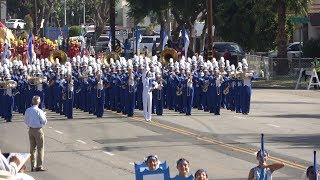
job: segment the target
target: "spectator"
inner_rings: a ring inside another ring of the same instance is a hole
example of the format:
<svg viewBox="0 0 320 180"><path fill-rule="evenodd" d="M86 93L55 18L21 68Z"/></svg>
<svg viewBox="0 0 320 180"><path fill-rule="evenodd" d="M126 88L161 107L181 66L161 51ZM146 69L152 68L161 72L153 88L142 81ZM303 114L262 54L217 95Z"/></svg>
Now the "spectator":
<svg viewBox="0 0 320 180"><path fill-rule="evenodd" d="M152 51L152 56L155 56L157 54L156 50L157 52L157 47L155 39L153 42Z"/></svg>
<svg viewBox="0 0 320 180"><path fill-rule="evenodd" d="M143 51L144 56L147 57L149 52L148 53L148 49L147 46L144 46Z"/></svg>
<svg viewBox="0 0 320 180"><path fill-rule="evenodd" d="M32 104L33 106L27 109L25 113L24 120L25 123L29 128L30 152L31 154L31 171L45 171L47 170L43 168L44 152L44 134L42 128L47 122L46 114L42 111L39 107L41 100L39 96L34 96L32 99ZM35 156L37 153L37 160L35 160Z"/></svg>
<svg viewBox="0 0 320 180"><path fill-rule="evenodd" d="M0 152L0 170L2 170L10 172L11 175L16 175L18 173L18 169L17 169L20 164L20 163L19 159L15 156L13 156L10 160L9 162L6 157L1 153L1 150Z"/></svg>
<svg viewBox="0 0 320 180"><path fill-rule="evenodd" d="M225 60L231 60L232 57L231 54L228 49L225 49L224 55L223 56Z"/></svg>
<svg viewBox="0 0 320 180"><path fill-rule="evenodd" d="M198 170L197 170L194 176L195 176L195 180L208 180L208 176L206 172L207 171L202 170L204 169L200 169Z"/></svg>
<svg viewBox="0 0 320 180"><path fill-rule="evenodd" d="M219 60L220 58L217 52L215 47L213 47L212 52L212 57L215 58L217 59L215 60ZM229 59L228 58L228 60L229 60Z"/></svg>
<svg viewBox="0 0 320 180"><path fill-rule="evenodd" d="M257 153L256 158L259 162L259 165L251 169L249 173L248 180L259 180L261 175L261 170L264 169L265 169L265 178L263 179L272 179L272 173L275 171L284 167L284 164L282 163L276 163L269 165L268 166L267 162L269 155L265 150L264 154L264 158L262 161L261 155L261 151L260 149Z"/></svg>
<svg viewBox="0 0 320 180"><path fill-rule="evenodd" d="M124 51L126 60L128 60L130 56L130 52L131 46L130 41L129 43L128 39L126 39L124 45Z"/></svg>
<svg viewBox="0 0 320 180"><path fill-rule="evenodd" d="M178 170L179 174L175 176L175 177L171 179L173 180L192 180L194 179L193 175L188 176L189 172L189 161L183 158L182 158L177 161L177 166L176 166Z"/></svg>

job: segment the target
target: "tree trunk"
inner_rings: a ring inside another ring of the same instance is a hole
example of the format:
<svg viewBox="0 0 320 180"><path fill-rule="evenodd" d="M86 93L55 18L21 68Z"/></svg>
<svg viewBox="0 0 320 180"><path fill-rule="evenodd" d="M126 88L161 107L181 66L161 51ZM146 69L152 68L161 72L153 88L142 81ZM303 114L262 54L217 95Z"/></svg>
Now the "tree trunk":
<svg viewBox="0 0 320 180"><path fill-rule="evenodd" d="M277 4L278 22L278 29L277 40L278 58L278 63L277 67L276 72L278 75L287 75L289 68L288 59L286 58L287 56L287 51L286 47L287 43L287 35L285 30L286 22L286 0L276 0Z"/></svg>
<svg viewBox="0 0 320 180"><path fill-rule="evenodd" d="M286 24L286 4L285 0L277 0L277 4L278 22L278 28L277 41L278 57L285 58L287 55L286 50L287 40L287 36L285 28Z"/></svg>

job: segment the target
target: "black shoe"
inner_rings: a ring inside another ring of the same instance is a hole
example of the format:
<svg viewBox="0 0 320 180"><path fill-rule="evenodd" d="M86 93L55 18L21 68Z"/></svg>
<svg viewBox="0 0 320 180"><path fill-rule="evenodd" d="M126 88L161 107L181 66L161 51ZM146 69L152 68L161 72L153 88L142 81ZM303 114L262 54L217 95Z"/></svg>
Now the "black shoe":
<svg viewBox="0 0 320 180"><path fill-rule="evenodd" d="M35 170L35 168L31 168L31 172L34 172Z"/></svg>
<svg viewBox="0 0 320 180"><path fill-rule="evenodd" d="M129 114L126 116L130 117L133 117L133 114Z"/></svg>
<svg viewBox="0 0 320 180"><path fill-rule="evenodd" d="M39 167L34 170L36 171L47 171L47 169L41 168Z"/></svg>

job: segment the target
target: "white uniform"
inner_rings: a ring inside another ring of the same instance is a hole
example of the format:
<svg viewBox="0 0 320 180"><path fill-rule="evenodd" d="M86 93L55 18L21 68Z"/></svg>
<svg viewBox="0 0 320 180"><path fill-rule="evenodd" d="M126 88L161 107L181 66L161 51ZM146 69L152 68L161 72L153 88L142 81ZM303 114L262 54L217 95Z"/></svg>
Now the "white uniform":
<svg viewBox="0 0 320 180"><path fill-rule="evenodd" d="M145 69L143 72L142 76L143 90L143 101L144 119L147 121L151 121L152 105L152 92L150 91L152 88L152 82L155 81L155 74Z"/></svg>
<svg viewBox="0 0 320 180"><path fill-rule="evenodd" d="M261 167L260 169L257 165L257 167L253 168L254 180L260 180L261 171ZM264 179L262 180L272 180L272 172L268 167L267 169L263 169L264 171Z"/></svg>

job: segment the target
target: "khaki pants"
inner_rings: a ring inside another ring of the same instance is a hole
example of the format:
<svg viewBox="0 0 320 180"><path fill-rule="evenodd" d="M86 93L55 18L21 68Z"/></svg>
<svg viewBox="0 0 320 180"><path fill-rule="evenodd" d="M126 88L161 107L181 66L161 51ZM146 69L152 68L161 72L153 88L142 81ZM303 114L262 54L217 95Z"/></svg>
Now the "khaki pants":
<svg viewBox="0 0 320 180"><path fill-rule="evenodd" d="M31 166L32 168L39 167L37 168L42 168L44 157L44 134L42 128L30 128L29 131L30 148L31 160ZM34 158L37 157L37 160ZM36 163L34 162L36 161Z"/></svg>

